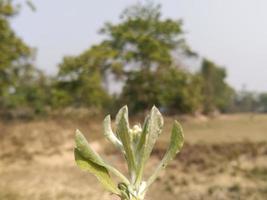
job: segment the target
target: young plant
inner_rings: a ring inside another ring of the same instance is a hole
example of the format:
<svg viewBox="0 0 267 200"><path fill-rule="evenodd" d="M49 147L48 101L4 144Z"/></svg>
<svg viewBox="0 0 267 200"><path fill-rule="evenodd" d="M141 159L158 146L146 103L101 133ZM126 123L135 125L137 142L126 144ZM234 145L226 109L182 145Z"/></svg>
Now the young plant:
<svg viewBox="0 0 267 200"><path fill-rule="evenodd" d="M153 183L158 176L161 169L165 168L168 164L182 148L183 144L183 133L182 128L179 123L175 120L172 130L169 146L165 155L151 176L147 180L143 180L144 169L145 165L149 158L155 143L162 131L163 125L163 119L161 114L157 108L153 107L150 113L146 118L142 127L139 125L135 125L131 129L128 120L128 109L125 105L118 113L115 120L116 130L114 135L111 126L110 114L104 118L103 129L105 137L121 151L127 163L129 173L128 178L101 158L89 145L82 133L77 129L75 138L76 146L74 152L77 165L83 170L85 170L95 175L105 189L119 196L123 200L144 200L144 198L149 186ZM116 185L109 174L112 173L119 178L120 182Z"/></svg>

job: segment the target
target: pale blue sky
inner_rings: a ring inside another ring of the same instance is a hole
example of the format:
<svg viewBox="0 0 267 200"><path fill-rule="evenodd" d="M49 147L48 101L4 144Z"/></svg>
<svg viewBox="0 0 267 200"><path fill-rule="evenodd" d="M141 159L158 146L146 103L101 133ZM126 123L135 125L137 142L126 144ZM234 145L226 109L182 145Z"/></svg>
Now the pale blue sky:
<svg viewBox="0 0 267 200"><path fill-rule="evenodd" d="M267 0L161 0L154 2L162 3L163 17L170 17L175 19L182 18L184 21L184 29L188 32L186 38L190 46L201 55L209 58L218 64L226 67L228 72L228 82L237 89L242 88L242 85L246 85L248 89L260 91L267 90ZM52 74L56 73L58 64L64 55L74 55L80 53L91 45L101 40L101 36L98 35L98 31L105 21L118 22L121 11L127 6L137 2L133 0L99 0L95 1L85 0L32 0L37 8L37 12L32 12L25 7L19 17L12 20L12 25L18 34L29 44L38 49L37 58L36 62L39 68L44 69L47 73Z"/></svg>

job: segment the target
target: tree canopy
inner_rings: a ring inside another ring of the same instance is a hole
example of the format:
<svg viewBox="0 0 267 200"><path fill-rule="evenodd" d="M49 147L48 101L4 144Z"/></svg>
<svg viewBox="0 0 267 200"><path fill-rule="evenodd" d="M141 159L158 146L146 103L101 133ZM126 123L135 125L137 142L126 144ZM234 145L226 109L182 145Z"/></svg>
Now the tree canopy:
<svg viewBox="0 0 267 200"><path fill-rule="evenodd" d="M164 101L166 105L167 100L162 100L161 94L161 90L158 86L164 85L167 78L163 79L162 74L164 71L164 76L169 76L168 71L172 68L177 68L176 60L174 55L181 53L190 56L192 52L187 45L183 37L182 23L181 20L163 19L161 13L160 6L152 3L139 4L129 7L122 12L121 20L118 24L106 23L100 32L106 37L103 41L93 46L80 55L65 57L63 61L59 66L59 71L58 76L60 87L68 91L76 97L75 102L82 102L89 106L101 102L105 95L103 86L107 85L107 81L112 76L118 78L112 81L122 81L124 84L120 97L120 101L126 103L137 112L141 109L148 108L154 104L161 105ZM86 94L90 94L90 97L99 100L94 102L86 101L90 98L81 98ZM93 78L95 87L89 87ZM176 87L177 91L180 87L172 83L171 87ZM181 71L183 77L189 75ZM175 74L179 74L178 69Z"/></svg>
<svg viewBox="0 0 267 200"><path fill-rule="evenodd" d="M105 23L99 32L103 35L102 41L91 46L79 55L65 56L58 66L58 72L56 76L48 77L33 64L33 49L26 44L22 39L18 37L10 25L10 20L20 12L18 8L12 1L0 0L0 101L2 108L8 108L29 107L37 113L43 112L47 108L56 109L70 107L78 107L95 108L99 110L110 108L114 110L122 104L127 104L132 114L147 109L154 105L158 106L161 110L169 114L201 112L207 114L217 111L228 112L233 105L237 109L238 96L232 88L226 82L226 70L207 59L203 59L200 68L197 72L192 72L184 66L182 58L198 55L190 49L185 40L182 20L162 17L160 5L149 2L136 4L125 9L122 13L118 23ZM114 84L121 85L115 96L110 92ZM265 105L265 96L261 95L257 101ZM241 98L244 103L246 100Z"/></svg>
<svg viewBox="0 0 267 200"><path fill-rule="evenodd" d="M234 90L226 83L226 75L227 77L226 70L223 68L218 66L210 60L204 59L201 66L200 73L203 79L203 96L204 100L203 104L204 108L204 113L209 113L214 111L217 109L221 111L225 111L231 102L233 98L234 94Z"/></svg>
<svg viewBox="0 0 267 200"><path fill-rule="evenodd" d="M173 62L172 52L179 49L184 52L190 52L183 37L182 20L162 19L160 6L152 3L144 4L145 5L139 3L124 10L121 16L121 22L117 24L108 23L101 29L101 33L107 36L106 41L114 51L117 51L117 59L124 63L121 65L126 72L129 69L147 69L156 68L162 66L170 66Z"/></svg>
<svg viewBox="0 0 267 200"><path fill-rule="evenodd" d="M42 112L47 102L48 97L46 95L49 89L47 83L47 77L33 65L34 52L32 48L28 45L19 37L16 34L10 25L10 20L18 15L20 10L20 7L12 1L6 0L1 0L0 3L0 108L3 109L25 108L27 107L32 109L36 112ZM29 5L31 5L29 1Z"/></svg>
<svg viewBox="0 0 267 200"><path fill-rule="evenodd" d="M0 91L1 96L8 92L8 88L14 83L14 76L17 66L21 64L25 64L25 63L31 54L31 50L29 46L23 42L23 40L17 36L10 26L9 20L17 14L17 10L11 1L1 0L0 3L0 86L1 84Z"/></svg>

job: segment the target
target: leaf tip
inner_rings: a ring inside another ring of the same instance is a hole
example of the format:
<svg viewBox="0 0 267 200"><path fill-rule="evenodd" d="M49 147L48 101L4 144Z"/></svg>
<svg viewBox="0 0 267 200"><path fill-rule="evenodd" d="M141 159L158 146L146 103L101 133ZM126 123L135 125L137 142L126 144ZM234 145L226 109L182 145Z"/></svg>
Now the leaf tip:
<svg viewBox="0 0 267 200"><path fill-rule="evenodd" d="M79 129L76 129L75 134L75 136L76 138L82 136L83 135Z"/></svg>
<svg viewBox="0 0 267 200"><path fill-rule="evenodd" d="M124 113L128 113L128 106L126 105L124 105L121 109L122 112Z"/></svg>
<svg viewBox="0 0 267 200"><path fill-rule="evenodd" d="M158 108L154 105L151 110L151 112L150 116L153 117L157 117L158 122L160 125L162 127L164 123L164 120L162 115Z"/></svg>
<svg viewBox="0 0 267 200"><path fill-rule="evenodd" d="M177 136L176 136L179 141L179 149L181 149L183 145L184 141L184 134L183 129L181 125L178 121L174 120L176 121L174 121L173 130L176 130L173 132L176 132Z"/></svg>
<svg viewBox="0 0 267 200"><path fill-rule="evenodd" d="M158 108L154 105L153 104L152 110L154 110L159 112Z"/></svg>
<svg viewBox="0 0 267 200"><path fill-rule="evenodd" d="M109 123L111 120L111 119L110 115L107 115L104 119L103 121L105 125L105 123Z"/></svg>

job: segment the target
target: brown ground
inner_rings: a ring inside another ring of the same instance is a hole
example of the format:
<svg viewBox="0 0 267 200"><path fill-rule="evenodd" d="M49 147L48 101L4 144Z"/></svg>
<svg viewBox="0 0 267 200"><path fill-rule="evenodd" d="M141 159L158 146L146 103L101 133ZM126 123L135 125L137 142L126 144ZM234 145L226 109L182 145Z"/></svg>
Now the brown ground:
<svg viewBox="0 0 267 200"><path fill-rule="evenodd" d="M182 122L185 132L186 143L182 151L151 188L147 196L147 200L172 200L176 199L183 200L209 200L244 199L263 200L267 199L267 115L243 115L221 116L215 119L193 119ZM117 166L124 169L123 160L103 138L101 134L101 122L98 120L86 122L77 120L51 119L27 122L0 122L0 200L73 200L77 199L104 200L117 199L104 191L93 176L79 170L73 160L73 142L74 132L77 127L84 132L95 149ZM166 128L148 165L149 173L163 154L168 141L173 118L165 119Z"/></svg>

